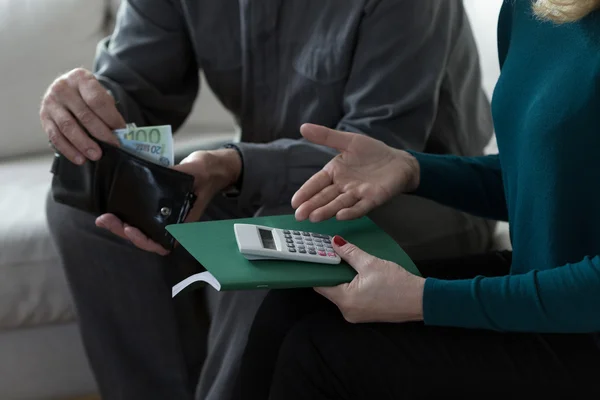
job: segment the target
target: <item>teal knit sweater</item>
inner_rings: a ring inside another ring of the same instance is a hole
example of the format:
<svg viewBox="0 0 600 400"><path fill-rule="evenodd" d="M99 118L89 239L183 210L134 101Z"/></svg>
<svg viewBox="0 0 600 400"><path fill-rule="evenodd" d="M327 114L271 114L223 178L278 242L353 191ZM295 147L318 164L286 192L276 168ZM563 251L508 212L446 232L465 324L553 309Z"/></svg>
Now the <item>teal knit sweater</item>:
<svg viewBox="0 0 600 400"><path fill-rule="evenodd" d="M492 108L500 155L480 157L462 157L415 154L421 165L421 184L416 194L479 216L509 221L514 253L510 276L451 281L427 278L424 292L424 318L425 324L510 331L546 332L600 332L600 12L594 12L579 22L560 25L538 20L532 13L531 0L506 0L500 13L498 35L501 75L494 92Z"/></svg>

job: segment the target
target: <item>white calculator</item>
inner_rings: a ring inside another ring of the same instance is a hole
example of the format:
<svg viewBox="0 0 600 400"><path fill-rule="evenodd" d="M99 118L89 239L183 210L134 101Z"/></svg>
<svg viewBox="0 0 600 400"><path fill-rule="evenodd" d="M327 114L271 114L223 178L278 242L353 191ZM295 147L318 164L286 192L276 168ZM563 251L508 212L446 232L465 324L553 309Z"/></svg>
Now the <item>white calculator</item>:
<svg viewBox="0 0 600 400"><path fill-rule="evenodd" d="M249 260L284 259L317 263L338 264L341 260L332 247L331 236L310 232L294 230L286 230L249 224L234 224L234 229L239 251Z"/></svg>

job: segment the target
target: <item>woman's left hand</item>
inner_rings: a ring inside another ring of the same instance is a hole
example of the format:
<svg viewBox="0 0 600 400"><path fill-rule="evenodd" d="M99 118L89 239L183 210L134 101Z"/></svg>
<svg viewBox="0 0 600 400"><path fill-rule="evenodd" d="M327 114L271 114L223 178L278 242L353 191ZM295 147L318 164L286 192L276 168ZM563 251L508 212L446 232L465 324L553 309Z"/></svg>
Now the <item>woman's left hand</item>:
<svg viewBox="0 0 600 400"><path fill-rule="evenodd" d="M316 291L337 305L346 320L352 323L375 322L398 322L419 321L423 319L423 294L425 279L412 274L397 264L372 256L336 235L333 241L335 250L341 258L350 264L358 273L351 282L334 287L327 287L315 288Z"/></svg>

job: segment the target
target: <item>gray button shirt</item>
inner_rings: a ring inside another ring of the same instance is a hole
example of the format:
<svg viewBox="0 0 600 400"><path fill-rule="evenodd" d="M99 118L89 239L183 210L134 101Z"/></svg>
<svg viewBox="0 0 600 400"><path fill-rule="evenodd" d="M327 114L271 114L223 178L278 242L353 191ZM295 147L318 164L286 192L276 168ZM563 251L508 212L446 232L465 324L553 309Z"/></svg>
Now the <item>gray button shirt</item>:
<svg viewBox="0 0 600 400"><path fill-rule="evenodd" d="M199 89L198 71L202 70L219 100L234 114L242 132L242 142L238 146L243 156L244 168L240 207L288 203L295 190L332 158L334 151L301 140L298 127L306 121L343 130L368 134L394 147L438 153L454 153L460 155L479 155L493 133L489 105L482 90L478 54L461 0L129 0L121 4L114 33L99 45L95 66L95 74L115 96L126 120L140 124L170 124L177 128L189 114Z"/></svg>

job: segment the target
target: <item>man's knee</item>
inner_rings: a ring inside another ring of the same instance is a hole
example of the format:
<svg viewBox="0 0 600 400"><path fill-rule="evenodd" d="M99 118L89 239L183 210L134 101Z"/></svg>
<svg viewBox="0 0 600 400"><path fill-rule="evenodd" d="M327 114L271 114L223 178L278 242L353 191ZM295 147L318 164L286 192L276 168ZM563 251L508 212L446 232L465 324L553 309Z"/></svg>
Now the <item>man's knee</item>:
<svg viewBox="0 0 600 400"><path fill-rule="evenodd" d="M229 291L219 292L209 289L205 291L206 300L211 318L216 318L215 323L224 327L238 326L241 330L230 332L233 334L247 334L246 330L249 330L253 320L259 308L267 294L268 290Z"/></svg>

